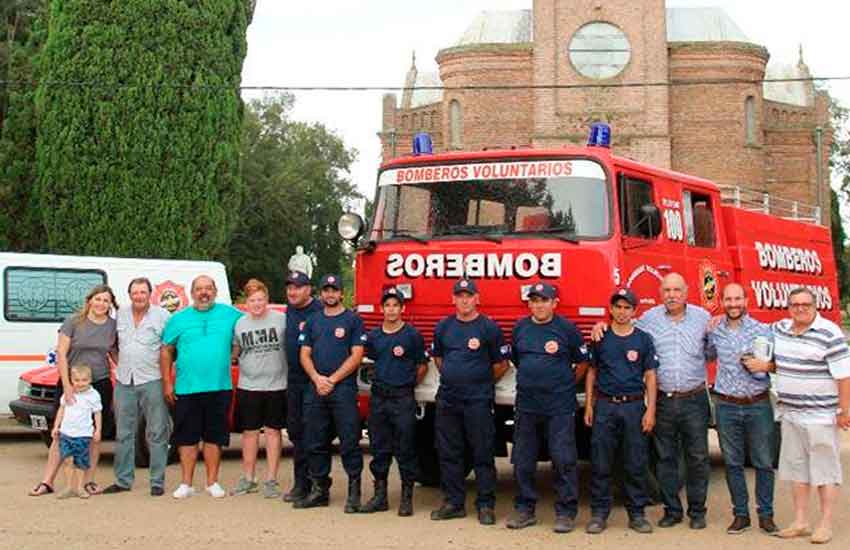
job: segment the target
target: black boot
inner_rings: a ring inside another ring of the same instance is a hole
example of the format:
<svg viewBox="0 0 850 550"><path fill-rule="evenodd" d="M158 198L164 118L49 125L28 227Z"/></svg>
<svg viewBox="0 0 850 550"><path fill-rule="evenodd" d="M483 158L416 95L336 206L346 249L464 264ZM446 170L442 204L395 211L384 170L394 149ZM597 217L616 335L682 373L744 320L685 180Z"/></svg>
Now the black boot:
<svg viewBox="0 0 850 550"><path fill-rule="evenodd" d="M387 511L389 508L387 493L388 484L386 479L376 479L374 482L374 496L359 510L364 513L370 513L383 511Z"/></svg>
<svg viewBox="0 0 850 550"><path fill-rule="evenodd" d="M312 487L308 495L304 498L293 503L293 508L301 509L325 506L329 506L329 490L330 484L328 480L312 480Z"/></svg>
<svg viewBox="0 0 850 550"><path fill-rule="evenodd" d="M298 479L295 482L291 490L282 496L283 501L293 503L304 499L309 495L311 487L309 480L305 480Z"/></svg>
<svg viewBox="0 0 850 550"><path fill-rule="evenodd" d="M344 510L345 513L358 513L361 508L361 480L358 476L357 478L349 478L348 489L348 496Z"/></svg>
<svg viewBox="0 0 850 550"><path fill-rule="evenodd" d="M414 482L410 481L403 481L401 489L401 497L398 511L398 515L404 517L413 515L413 494Z"/></svg>

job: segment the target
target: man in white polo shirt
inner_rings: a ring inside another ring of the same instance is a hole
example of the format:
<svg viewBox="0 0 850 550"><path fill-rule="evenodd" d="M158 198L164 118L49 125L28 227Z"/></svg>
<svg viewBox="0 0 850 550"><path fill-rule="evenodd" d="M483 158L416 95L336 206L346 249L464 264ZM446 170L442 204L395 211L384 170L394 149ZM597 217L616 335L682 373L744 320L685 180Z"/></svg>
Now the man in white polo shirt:
<svg viewBox="0 0 850 550"><path fill-rule="evenodd" d="M782 443L780 453L779 478L792 482L795 517L791 525L776 534L782 538L811 536L811 543L826 543L832 539L832 513L842 479L840 452L839 428L850 429L850 351L840 327L818 315L815 295L807 288L801 287L789 292L788 303L790 318L774 323L775 347L774 358L777 375L778 404L781 421ZM817 488L821 511L821 519L813 532L809 529L808 505L812 486ZM770 369L769 364L749 358L748 367L753 371Z"/></svg>

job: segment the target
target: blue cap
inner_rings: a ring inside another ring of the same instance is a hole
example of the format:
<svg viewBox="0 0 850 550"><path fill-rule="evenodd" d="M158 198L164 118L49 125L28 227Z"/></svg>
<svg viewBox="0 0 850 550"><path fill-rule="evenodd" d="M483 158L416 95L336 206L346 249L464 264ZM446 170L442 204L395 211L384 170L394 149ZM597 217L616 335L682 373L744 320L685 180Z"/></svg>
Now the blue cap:
<svg viewBox="0 0 850 550"><path fill-rule="evenodd" d="M528 292L528 297L537 296L546 299L554 299L558 297L558 290L552 285L543 281L539 281L531 286Z"/></svg>
<svg viewBox="0 0 850 550"><path fill-rule="evenodd" d="M319 286L320 290L329 287L342 291L343 287L342 280L338 275L332 274L325 274L321 279Z"/></svg>
<svg viewBox="0 0 850 550"><path fill-rule="evenodd" d="M405 300L403 293L393 286L384 289L382 293L381 300L381 304L383 305L387 299L394 298L399 301L400 304L403 304Z"/></svg>
<svg viewBox="0 0 850 550"><path fill-rule="evenodd" d="M299 271L291 271L288 276L286 280L286 285L293 284L297 286L303 286L312 284L309 278L305 273Z"/></svg>
<svg viewBox="0 0 850 550"><path fill-rule="evenodd" d="M637 307L638 302L636 296L630 289L626 288L622 288L615 291L612 295L610 299L610 304L612 305L616 304L620 300L625 300L633 307Z"/></svg>
<svg viewBox="0 0 850 550"><path fill-rule="evenodd" d="M453 294L456 295L460 293L465 292L472 294L478 294L478 290L473 280L468 279L464 278L459 280L454 284L453 289Z"/></svg>

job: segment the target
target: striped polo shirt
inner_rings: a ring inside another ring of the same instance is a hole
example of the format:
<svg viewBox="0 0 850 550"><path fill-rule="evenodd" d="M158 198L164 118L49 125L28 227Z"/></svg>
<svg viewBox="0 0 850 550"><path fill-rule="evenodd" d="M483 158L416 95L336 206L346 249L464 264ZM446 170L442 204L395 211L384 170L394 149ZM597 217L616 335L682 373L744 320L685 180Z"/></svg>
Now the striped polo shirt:
<svg viewBox="0 0 850 550"><path fill-rule="evenodd" d="M792 319L784 319L773 324L772 328L775 336L775 359L777 376L776 385L780 415L797 423L832 424L839 404L837 379L850 377L850 350L841 329L836 325L818 314L808 329L798 335L791 333Z"/></svg>
<svg viewBox="0 0 850 550"><path fill-rule="evenodd" d="M692 390L706 382L705 354L706 332L711 315L701 307L687 304L685 314L681 320L673 321L667 313L666 308L663 304L654 307L645 312L636 323L637 327L651 335L659 362L657 373L658 389L663 392L682 392Z"/></svg>

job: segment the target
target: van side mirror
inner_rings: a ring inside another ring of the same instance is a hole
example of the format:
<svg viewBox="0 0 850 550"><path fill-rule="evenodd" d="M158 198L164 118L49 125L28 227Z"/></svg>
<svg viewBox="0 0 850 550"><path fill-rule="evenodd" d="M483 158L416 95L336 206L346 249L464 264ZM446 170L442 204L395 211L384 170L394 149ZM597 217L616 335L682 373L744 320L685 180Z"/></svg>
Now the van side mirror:
<svg viewBox="0 0 850 550"><path fill-rule="evenodd" d="M640 209L641 217L637 224L640 229L641 235L647 238L652 239L656 238L661 232L661 216L658 207L652 203L641 205Z"/></svg>

